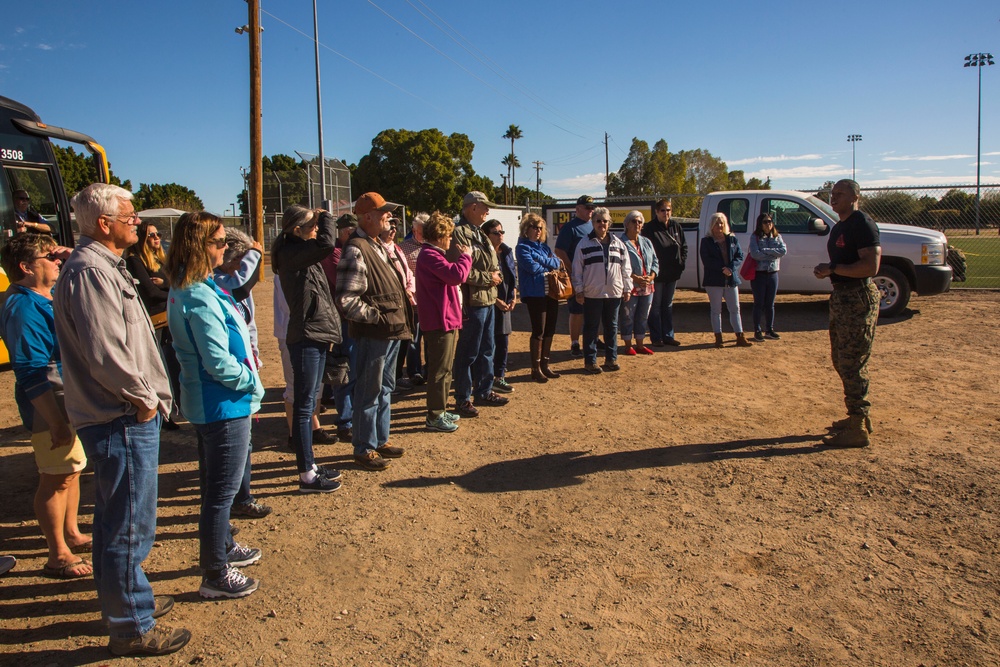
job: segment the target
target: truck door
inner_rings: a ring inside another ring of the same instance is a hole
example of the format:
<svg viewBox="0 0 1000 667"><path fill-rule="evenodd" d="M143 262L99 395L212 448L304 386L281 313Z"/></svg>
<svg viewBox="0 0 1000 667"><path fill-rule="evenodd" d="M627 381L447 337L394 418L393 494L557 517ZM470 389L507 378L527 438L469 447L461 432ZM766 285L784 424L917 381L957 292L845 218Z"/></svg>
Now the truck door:
<svg viewBox="0 0 1000 667"><path fill-rule="evenodd" d="M817 264L828 261L825 237L829 230L829 225L823 234L818 234L813 225L813 220L822 217L803 202L780 196L769 197L763 196L760 202L760 213L768 213L774 221L777 230L787 246L787 255L781 260L779 290L783 292L817 292L830 291L826 281L818 281L812 274L812 270Z"/></svg>

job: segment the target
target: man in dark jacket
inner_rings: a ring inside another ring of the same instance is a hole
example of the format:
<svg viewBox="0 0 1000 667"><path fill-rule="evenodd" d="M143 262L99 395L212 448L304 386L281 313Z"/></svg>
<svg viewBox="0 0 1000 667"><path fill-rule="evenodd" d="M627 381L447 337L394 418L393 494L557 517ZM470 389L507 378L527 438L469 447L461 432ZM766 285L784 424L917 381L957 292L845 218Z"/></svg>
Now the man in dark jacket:
<svg viewBox="0 0 1000 667"><path fill-rule="evenodd" d="M654 206L655 218L646 223L640 234L650 239L653 245L659 265L659 271L654 280L654 293L648 318L648 325L652 345L657 347L665 345L676 346L681 344L675 339L672 311L673 301L677 283L685 267L688 251L683 231L679 223L671 219L672 209L671 199L665 198L658 201Z"/></svg>

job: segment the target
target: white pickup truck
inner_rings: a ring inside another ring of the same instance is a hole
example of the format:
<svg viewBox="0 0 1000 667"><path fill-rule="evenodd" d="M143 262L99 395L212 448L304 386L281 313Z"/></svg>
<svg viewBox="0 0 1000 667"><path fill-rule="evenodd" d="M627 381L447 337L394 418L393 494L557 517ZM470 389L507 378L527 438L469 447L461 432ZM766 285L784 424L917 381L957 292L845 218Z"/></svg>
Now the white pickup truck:
<svg viewBox="0 0 1000 667"><path fill-rule="evenodd" d="M684 224L688 253L688 262L678 284L682 288L701 289L703 271L698 250L700 239L707 234L709 217L716 212L725 213L745 255L757 216L764 211L770 214L788 249L780 265L779 293L822 293L832 291L830 280L816 280L812 270L817 264L829 261L826 248L829 232L839 218L829 205L817 197L794 191L755 190L715 192L705 196L697 226ZM880 313L890 317L900 314L906 306L912 292L922 295L940 294L949 290L953 272L947 261L948 244L945 235L937 231L905 225L877 223L882 247L881 265L875 281L882 295Z"/></svg>

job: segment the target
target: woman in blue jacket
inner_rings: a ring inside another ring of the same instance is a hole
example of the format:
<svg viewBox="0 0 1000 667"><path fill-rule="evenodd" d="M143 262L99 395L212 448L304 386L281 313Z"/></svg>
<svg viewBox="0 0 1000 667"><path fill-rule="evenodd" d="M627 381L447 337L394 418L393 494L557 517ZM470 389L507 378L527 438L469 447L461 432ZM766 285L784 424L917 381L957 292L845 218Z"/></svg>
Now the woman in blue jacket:
<svg viewBox="0 0 1000 667"><path fill-rule="evenodd" d="M555 332L559 306L558 295L546 295L546 275L550 272L565 268L546 242L547 233L544 220L536 214L530 213L522 218L519 228L520 233L515 251L519 290L521 299L528 309L532 332L529 340L532 364L532 380L543 384L550 378L558 378L559 374L551 370L548 365L553 337Z"/></svg>
<svg viewBox="0 0 1000 667"><path fill-rule="evenodd" d="M749 254L756 263L756 272L751 284L754 300L753 316L756 341L764 341L765 337L776 340L780 338L774 329L774 307L778 283L778 274L780 266L780 258L786 254L787 249L783 240L777 231L770 214L762 213L757 219L754 233L750 237Z"/></svg>
<svg viewBox="0 0 1000 667"><path fill-rule="evenodd" d="M183 414L195 427L198 437L201 507L199 524L200 564L204 573L199 595L208 599L245 597L256 591L259 583L236 568L257 562L261 557L261 550L244 547L234 542L229 529L230 511L250 453L251 416L259 410L264 391L257 371L247 326L231 296L224 292L212 279L213 270L222 264L227 243L225 229L220 218L207 212L185 213L178 221L166 265L170 283L167 312L168 321L181 370L180 400Z"/></svg>
<svg viewBox="0 0 1000 667"><path fill-rule="evenodd" d="M725 300L733 329L736 334L738 347L750 347L751 343L746 338L743 332L740 310L738 286L742 283L737 271L744 258L736 237L731 233L727 217L722 213L714 213L710 219L709 234L701 239L700 254L703 266L703 284L709 297L711 306L711 322L715 338L715 346L719 348L723 347L721 312L723 299Z"/></svg>

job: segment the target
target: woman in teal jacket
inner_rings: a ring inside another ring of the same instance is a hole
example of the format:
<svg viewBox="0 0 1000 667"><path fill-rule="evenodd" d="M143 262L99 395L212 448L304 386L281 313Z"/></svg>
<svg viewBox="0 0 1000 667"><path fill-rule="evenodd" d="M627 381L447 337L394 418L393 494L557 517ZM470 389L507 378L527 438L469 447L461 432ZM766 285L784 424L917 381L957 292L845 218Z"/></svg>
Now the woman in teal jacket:
<svg viewBox="0 0 1000 667"><path fill-rule="evenodd" d="M247 327L232 298L218 287L212 278L212 271L222 264L227 243L225 230L219 217L206 212L185 214L179 219L165 268L170 280L167 314L174 347L181 367L181 411L195 426L198 437L201 491L200 540L200 564L205 574L198 594L209 599L244 597L254 592L259 584L236 569L260 560L262 551L241 546L233 541L229 528L230 510L241 481L250 451L250 416L259 411L264 389L257 372Z"/></svg>

